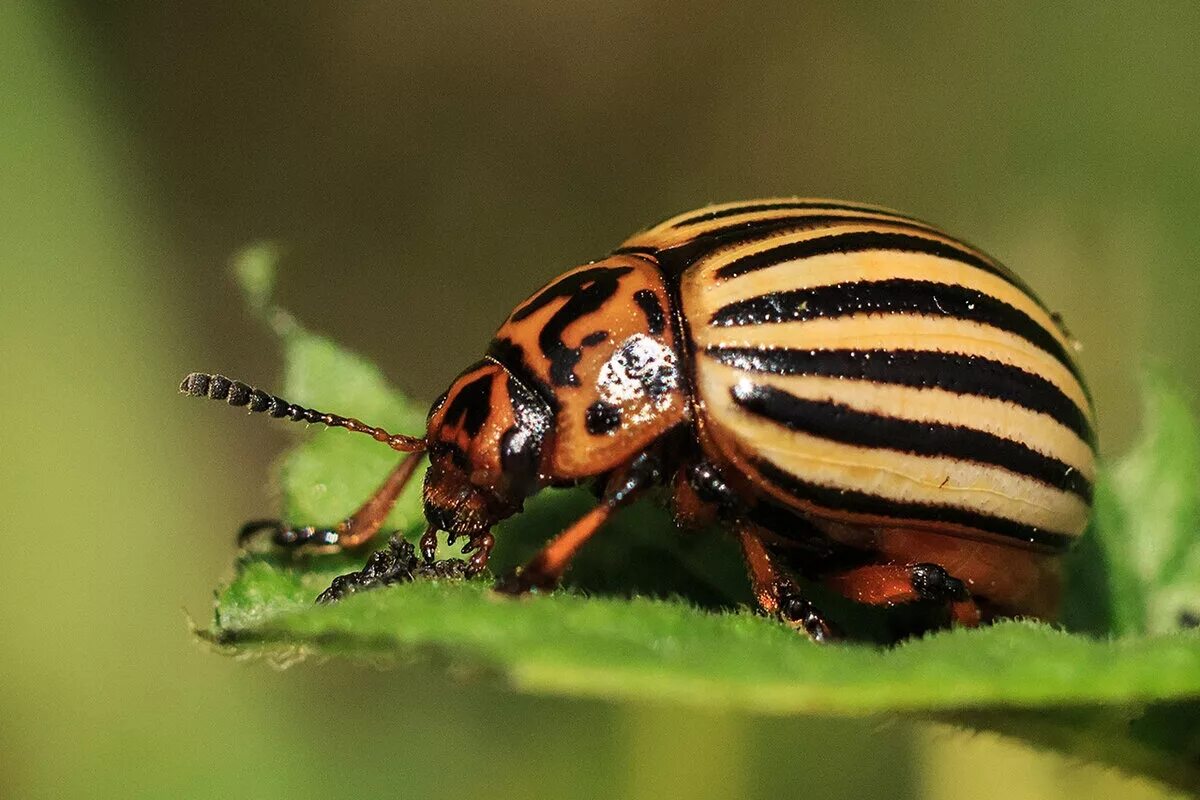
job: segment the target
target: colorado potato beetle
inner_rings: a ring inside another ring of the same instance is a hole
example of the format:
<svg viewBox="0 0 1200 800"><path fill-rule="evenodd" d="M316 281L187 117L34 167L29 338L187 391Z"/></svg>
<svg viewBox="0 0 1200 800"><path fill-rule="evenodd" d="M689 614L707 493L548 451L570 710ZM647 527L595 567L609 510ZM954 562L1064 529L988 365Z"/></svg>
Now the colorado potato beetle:
<svg viewBox="0 0 1200 800"><path fill-rule="evenodd" d="M439 530L468 541L468 575L484 570L493 546L492 525L521 511L524 500L545 487L593 482L600 502L496 587L517 594L556 586L573 557L615 511L657 486L666 486L674 519L684 528L720 521L739 541L759 609L820 641L832 630L795 580L796 574L861 603L886 606L930 600L943 609L943 620L970 626L1002 616L1054 617L1059 599L1060 556L1086 528L1091 503L1096 443L1090 399L1063 325L1016 275L985 253L921 220L872 205L816 199L771 199L716 205L677 216L631 237L607 257L569 270L519 304L497 331L483 358L465 369L431 408L424 437L395 435L355 420L304 408L218 375L189 374L180 389L274 415L362 432L406 454L372 497L346 521L331 528L288 526L276 521L252 524L243 533L269 528L279 547L361 548L372 540L423 455L429 456L423 495L428 527L419 549L432 564Z"/></svg>

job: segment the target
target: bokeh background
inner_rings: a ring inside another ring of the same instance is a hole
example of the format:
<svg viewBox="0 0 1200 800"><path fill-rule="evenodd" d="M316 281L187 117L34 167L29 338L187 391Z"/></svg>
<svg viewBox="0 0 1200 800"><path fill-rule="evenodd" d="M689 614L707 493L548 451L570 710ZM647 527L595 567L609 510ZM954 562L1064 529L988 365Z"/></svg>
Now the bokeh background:
<svg viewBox="0 0 1200 800"><path fill-rule="evenodd" d="M199 408L174 396L177 379L191 369L212 369L272 384L280 357L268 335L244 312L225 265L235 249L265 236L283 243L282 301L314 326L374 358L414 396L429 397L477 354L512 305L561 269L602 254L636 228L710 201L797 193L881 202L945 224L1015 266L1069 322L1095 389L1105 452L1118 453L1136 431L1139 368L1150 362L1173 372L1185 388L1200 386L1196 251L1200 235L1200 6L1189 4L782 3L759 6L618 0L592 5L543 1L511 3L230 4L37 2L0 4L0 561L0 797L713 797L1162 797L1158 787L991 736L895 720L774 719L520 696L495 685L458 683L428 666L390 672L334 663L276 671L207 654L188 636L188 619L207 620L212 587L228 571L236 525L273 507L267 475L287 436L277 427Z"/></svg>

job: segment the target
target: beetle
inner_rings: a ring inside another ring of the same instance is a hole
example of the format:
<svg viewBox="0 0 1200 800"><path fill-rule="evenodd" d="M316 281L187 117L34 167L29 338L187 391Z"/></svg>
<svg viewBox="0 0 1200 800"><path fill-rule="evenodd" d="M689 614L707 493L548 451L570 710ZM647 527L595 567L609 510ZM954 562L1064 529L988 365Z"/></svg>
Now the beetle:
<svg viewBox="0 0 1200 800"><path fill-rule="evenodd" d="M859 603L888 606L926 601L943 609L941 624L975 625L1008 615L1054 618L1059 601L1061 556L1083 532L1090 514L1096 447L1091 400L1065 327L1015 274L985 253L921 220L873 205L822 199L772 199L714 205L673 217L630 238L605 258L568 270L519 304L499 328L482 359L463 370L431 407L424 436L395 435L356 420L299 407L245 384L201 372L187 376L180 390L271 414L361 432L406 454L371 499L335 527L289 526L275 520L247 525L242 538L267 528L280 548L359 549L371 541L424 454L430 459L422 493L428 528L419 543L422 556L432 564L440 530L466 541L468 575L484 570L494 543L492 526L520 511L526 498L546 487L593 483L599 503L496 587L512 595L556 587L575 554L615 511L656 487L666 487L674 520L684 528L720 522L738 539L758 609L819 642L835 630L802 590L798 575Z"/></svg>

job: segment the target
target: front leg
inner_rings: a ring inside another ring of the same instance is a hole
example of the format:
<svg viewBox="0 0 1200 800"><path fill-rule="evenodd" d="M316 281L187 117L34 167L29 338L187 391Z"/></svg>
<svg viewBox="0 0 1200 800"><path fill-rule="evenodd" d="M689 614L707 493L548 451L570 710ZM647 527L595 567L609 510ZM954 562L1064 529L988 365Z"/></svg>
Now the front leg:
<svg viewBox="0 0 1200 800"><path fill-rule="evenodd" d="M237 543L239 547L245 547L261 533L269 533L272 545L283 550L293 550L306 549L317 552L336 552L342 549L342 541L344 533L349 527L349 519L333 527L303 526L290 526L277 519L251 520L244 524L237 534Z"/></svg>
<svg viewBox="0 0 1200 800"><path fill-rule="evenodd" d="M657 457L644 452L622 468L614 472L607 482L599 505L556 537L522 567L498 582L495 588L497 592L516 595L528 593L534 589L551 589L557 586L563 574L578 551L619 508L629 503L646 490L661 480L661 471Z"/></svg>
<svg viewBox="0 0 1200 800"><path fill-rule="evenodd" d="M465 555L470 554L467 564L467 573L470 578L479 574L487 567L495 542L494 536L486 530L465 536L467 540L460 552ZM431 525L419 540L420 553L426 564L431 565L436 563L437 537L437 529ZM452 533L448 535L447 544L453 547L459 535Z"/></svg>
<svg viewBox="0 0 1200 800"><path fill-rule="evenodd" d="M278 520L255 520L244 525L238 535L238 546L244 546L260 532L270 531L272 543L281 549L296 550L301 548L329 552L358 548L369 542L380 529L399 496L415 472L422 458L422 453L413 453L404 457L375 492L350 518L333 527L303 526L289 526Z"/></svg>

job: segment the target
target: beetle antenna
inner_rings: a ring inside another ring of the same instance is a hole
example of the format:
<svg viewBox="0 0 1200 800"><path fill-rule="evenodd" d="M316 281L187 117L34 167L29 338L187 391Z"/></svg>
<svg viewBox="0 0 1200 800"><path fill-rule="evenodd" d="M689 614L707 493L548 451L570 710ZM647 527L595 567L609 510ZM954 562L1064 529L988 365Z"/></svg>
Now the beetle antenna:
<svg viewBox="0 0 1200 800"><path fill-rule="evenodd" d="M179 387L179 392L195 397L206 397L216 400L226 400L230 406L247 407L250 412L267 413L273 417L326 425L366 434L400 452L419 452L425 450L426 444L423 438L390 433L380 428L370 426L356 419L343 417L303 407L243 383L218 374L192 373L184 378Z"/></svg>

